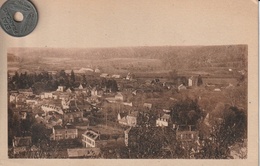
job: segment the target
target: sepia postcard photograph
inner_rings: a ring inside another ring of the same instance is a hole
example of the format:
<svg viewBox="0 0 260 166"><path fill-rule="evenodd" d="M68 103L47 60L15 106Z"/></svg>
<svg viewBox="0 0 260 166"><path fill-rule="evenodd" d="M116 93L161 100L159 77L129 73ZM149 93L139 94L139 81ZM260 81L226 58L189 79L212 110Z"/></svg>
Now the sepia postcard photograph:
<svg viewBox="0 0 260 166"><path fill-rule="evenodd" d="M10 49L7 56L8 60L8 154L10 158L136 158L219 159L247 158L247 59L248 53L247 45L225 45L221 46L169 46L106 48L84 49L24 48Z"/></svg>
<svg viewBox="0 0 260 166"><path fill-rule="evenodd" d="M73 2L66 0L62 3L58 0L43 2L33 1L39 12L39 23L34 31L26 37L15 38L1 32L4 42L0 45L3 62L1 74L1 90L5 99L1 101L1 108L4 113L1 119L1 131L5 134L1 135L1 163L12 165L26 164L44 160L41 164L55 164L56 158L59 163L69 164L73 162L97 164L120 165L125 162L130 165L148 163L161 165L186 165L190 164L207 165L216 163L223 165L257 165L258 159L258 18L258 1L252 0L239 1L229 0L212 1L200 0L190 1L184 0L142 1L85 1Z"/></svg>

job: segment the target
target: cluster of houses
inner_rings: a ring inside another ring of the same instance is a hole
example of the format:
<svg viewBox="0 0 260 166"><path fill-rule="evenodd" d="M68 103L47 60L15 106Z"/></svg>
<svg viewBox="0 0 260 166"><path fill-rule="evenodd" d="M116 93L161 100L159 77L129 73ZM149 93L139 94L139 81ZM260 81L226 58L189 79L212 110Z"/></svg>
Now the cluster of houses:
<svg viewBox="0 0 260 166"><path fill-rule="evenodd" d="M82 143L82 148L76 150L81 152L81 155L85 153L83 157L94 157L100 154L100 146L104 147L107 143L107 141L113 141L112 137L104 139L103 135L95 131L88 128L89 124L88 119L84 117L84 112L89 112L95 107L98 102L98 100L102 95L96 86L92 89L84 88L81 84L79 87L74 89L73 93L69 88L67 89L63 86L59 86L56 91L52 92L44 92L39 95L34 95L32 89L20 90L16 92L11 92L10 95L9 102L15 104L15 106L21 115L21 119L25 120L27 115L28 111L34 112L34 117L38 123L42 123L48 128L53 130L49 138L52 141L76 140ZM14 154L17 154L27 152L32 147L31 136L26 137L15 137L13 140L13 150ZM75 157L75 149L68 149L68 156ZM122 101L123 99L120 93L114 96L115 101ZM85 97L84 104L83 105L81 96ZM83 134L81 131L85 129L86 130ZM32 105L28 105L28 103L33 103ZM98 137L93 137L95 135Z"/></svg>
<svg viewBox="0 0 260 166"><path fill-rule="evenodd" d="M32 89L20 89L16 91L11 91L9 96L9 102L15 104L15 108L19 109L21 119L26 119L28 110L37 110L34 115L34 117L38 123L43 123L47 128L52 129L52 133L49 138L53 141L70 140L77 140L81 142L83 148L71 149L67 150L69 157L94 157L100 155L100 148L107 146L115 141L112 134L106 134L97 130L92 129L89 125L89 120L84 115L85 112L89 112L94 109L102 106L102 102L106 102L110 104L117 103L125 106L130 107L129 111L120 110L115 119L119 125L127 130L117 133L121 139L123 134L125 146L128 146L135 141L133 135L136 135L136 129L138 132L138 122L140 113L133 102L126 102L124 93L130 92L131 95L136 96L140 91L145 92L147 85L140 85L138 90L130 83L128 84L120 85L121 88L119 92L107 94L107 90L98 86L92 87L83 87L81 84L79 87L71 89L64 86L58 86L57 91L47 92L43 92L39 95L35 95ZM155 122L154 126L159 127L167 127L176 130L176 140L184 144L184 147L199 140L199 133L191 126L182 126L173 122L168 109L162 110L163 114L159 114ZM28 148L32 147L31 137L15 137L13 140L13 146L15 154L28 151ZM177 85L176 89L179 91L187 89L188 87L197 86L198 82L198 78L194 77L184 79L181 77L177 79ZM109 78L118 79L122 77L116 74L112 75L101 73L100 78ZM93 69L84 68L74 73L91 72L100 73L100 69L92 70ZM151 103L144 103L142 110L152 110L153 104ZM173 87L173 83L169 82L163 82L161 85L167 89L171 89ZM134 77L132 73L128 73L124 80L129 82L133 81ZM156 85L160 83L160 79L154 79L147 84L152 85ZM170 100L175 100L174 98L170 98ZM84 129L82 133L82 125Z"/></svg>
<svg viewBox="0 0 260 166"><path fill-rule="evenodd" d="M39 103L36 101L38 100L34 100L33 93L33 91L30 87L29 89L20 89L16 91L12 91L10 92L9 101L11 103L15 103L15 107L17 108L21 108L25 107L29 105L29 106L33 106Z"/></svg>
<svg viewBox="0 0 260 166"><path fill-rule="evenodd" d="M131 126L135 126L133 127L137 126L137 120L139 112L138 111L134 111L132 112L131 112L127 115L121 114L123 113L118 113L118 123L122 125Z"/></svg>
<svg viewBox="0 0 260 166"><path fill-rule="evenodd" d="M91 88L84 88L81 84L78 88L74 88L73 93L71 89L63 86L58 86L57 90L52 92L44 92L39 95L34 95L32 89L19 90L16 92L11 92L10 97L10 103L14 103L21 111L21 108L40 109L40 110L34 117L38 123L44 123L47 128L52 129L52 133L50 136L50 140L54 141L69 140L74 139L79 140L82 144L82 148L98 148L103 147L115 140L110 136L108 138L98 131L92 130L89 127L88 119L83 116L85 111L90 111L97 105L99 98L104 95L103 90L97 87ZM131 111L127 113L118 113L117 120L119 125L133 127L137 127L139 111ZM121 91L112 96L104 98L109 103L119 103L126 106L133 107L133 103L128 103L124 101L124 96ZM156 120L156 126L169 126L170 116L166 113ZM88 127L85 132L81 133L80 134L78 126L83 124ZM144 103L143 107L146 109L151 110L153 104L149 103ZM27 145L27 148L19 148L23 150L15 150L15 153L25 152L31 144L29 140L30 144ZM80 96L85 96L84 100L86 101L84 105L80 102ZM24 111L21 117L26 120L26 111ZM132 79L131 72L127 76L128 81ZM20 138L15 138L14 141L18 139L31 139L30 137L26 138L22 137ZM123 139L127 139L129 134L125 134ZM73 150L69 149L67 153L72 153ZM17 148L21 146L13 146Z"/></svg>

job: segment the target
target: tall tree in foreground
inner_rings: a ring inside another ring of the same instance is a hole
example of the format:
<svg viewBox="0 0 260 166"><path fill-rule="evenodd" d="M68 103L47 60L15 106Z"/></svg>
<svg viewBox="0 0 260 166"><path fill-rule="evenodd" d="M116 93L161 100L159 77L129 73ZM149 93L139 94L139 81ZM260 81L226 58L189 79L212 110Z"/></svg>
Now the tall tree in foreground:
<svg viewBox="0 0 260 166"><path fill-rule="evenodd" d="M198 120L204 117L205 116L198 104L197 101L196 101L189 99L185 99L187 100L180 101L173 106L171 110L171 113L172 121L180 125L197 125Z"/></svg>
<svg viewBox="0 0 260 166"><path fill-rule="evenodd" d="M222 114L220 115L220 119L219 117L215 118L213 117L210 122L211 124L210 133L210 137L207 139L205 139L205 144L201 152L201 158L214 158L221 159L228 158L230 155L230 148L235 145L237 144L246 143L247 137L247 114L245 110L241 110L236 107L231 106L224 109Z"/></svg>

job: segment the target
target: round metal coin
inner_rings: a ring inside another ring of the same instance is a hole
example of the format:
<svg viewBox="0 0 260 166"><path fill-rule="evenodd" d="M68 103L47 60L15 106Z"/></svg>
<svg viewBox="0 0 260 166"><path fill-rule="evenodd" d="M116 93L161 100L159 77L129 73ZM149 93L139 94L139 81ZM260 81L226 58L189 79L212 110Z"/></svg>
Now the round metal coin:
<svg viewBox="0 0 260 166"><path fill-rule="evenodd" d="M12 36L18 37L22 37L27 35L32 32L35 28L37 24L38 20L38 16L37 11L33 4L30 1L26 0L7 0L2 6L0 10L0 24L3 30L7 33ZM15 16L18 12L21 16L20 20L16 20Z"/></svg>

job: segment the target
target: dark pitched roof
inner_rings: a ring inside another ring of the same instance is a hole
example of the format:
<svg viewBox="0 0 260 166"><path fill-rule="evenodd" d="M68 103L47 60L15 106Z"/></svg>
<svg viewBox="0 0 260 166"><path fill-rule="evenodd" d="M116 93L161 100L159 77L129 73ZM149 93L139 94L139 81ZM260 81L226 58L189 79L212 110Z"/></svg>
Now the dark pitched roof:
<svg viewBox="0 0 260 166"><path fill-rule="evenodd" d="M87 130L83 135L87 136L95 140L97 139L100 134L99 134L96 132L92 130Z"/></svg>
<svg viewBox="0 0 260 166"><path fill-rule="evenodd" d="M127 115L126 111L125 113L119 113L119 114L121 118L128 116Z"/></svg>
<svg viewBox="0 0 260 166"><path fill-rule="evenodd" d="M76 127L72 125L67 125L63 127L59 125L55 126L52 127L56 130L67 129L76 129Z"/></svg>
<svg viewBox="0 0 260 166"><path fill-rule="evenodd" d="M183 131L195 131L195 126L187 125L180 125L178 126L177 127L177 131L180 131L178 132Z"/></svg>
<svg viewBox="0 0 260 166"><path fill-rule="evenodd" d="M70 129L76 129L76 127L72 125L67 125L63 128Z"/></svg>

